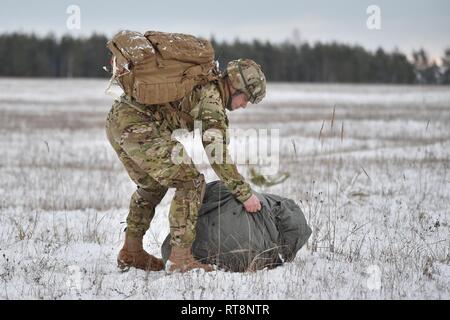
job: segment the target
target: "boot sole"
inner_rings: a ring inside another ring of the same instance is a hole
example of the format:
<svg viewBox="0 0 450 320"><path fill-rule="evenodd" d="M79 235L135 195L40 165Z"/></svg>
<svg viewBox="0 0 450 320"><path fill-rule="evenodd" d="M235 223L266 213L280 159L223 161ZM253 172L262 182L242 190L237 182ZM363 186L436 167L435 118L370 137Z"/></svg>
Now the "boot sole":
<svg viewBox="0 0 450 320"><path fill-rule="evenodd" d="M154 268L147 267L149 268L143 268L135 266L131 264L128 264L120 260L117 260L117 265L121 272L125 272L129 271L131 267L133 267L140 270L149 271L159 271L164 270L164 267L158 267L160 268L152 267Z"/></svg>

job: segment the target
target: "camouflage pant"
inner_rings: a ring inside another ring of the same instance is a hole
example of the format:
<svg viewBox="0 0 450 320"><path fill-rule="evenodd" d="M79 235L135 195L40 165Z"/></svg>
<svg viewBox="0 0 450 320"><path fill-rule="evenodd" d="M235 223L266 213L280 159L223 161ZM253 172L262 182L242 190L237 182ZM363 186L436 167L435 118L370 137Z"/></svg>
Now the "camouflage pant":
<svg viewBox="0 0 450 320"><path fill-rule="evenodd" d="M107 137L127 171L130 177L138 187L131 197L129 213L127 219L127 231L137 236L141 236L145 234L155 213L155 208L160 202L169 188L176 188L176 192L170 207L169 216L171 244L176 246L187 247L191 245L195 238L195 228L197 220L197 216L205 186L204 178L197 170L191 160L189 164L174 164L171 158L172 150L178 142L171 139L171 132L165 120L156 120L145 114L138 111L124 102L115 102L107 117L106 128Z"/></svg>

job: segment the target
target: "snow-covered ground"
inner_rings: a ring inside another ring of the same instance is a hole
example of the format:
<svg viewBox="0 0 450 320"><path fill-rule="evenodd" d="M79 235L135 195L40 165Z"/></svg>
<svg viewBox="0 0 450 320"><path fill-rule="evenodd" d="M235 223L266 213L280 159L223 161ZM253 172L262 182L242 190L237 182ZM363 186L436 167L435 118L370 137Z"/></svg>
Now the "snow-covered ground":
<svg viewBox="0 0 450 320"><path fill-rule="evenodd" d="M294 199L302 208L314 232L307 246L300 251L294 261L276 269L243 274L218 271L207 274L196 271L181 275L136 270L120 273L115 260L122 243L129 198L134 187L106 140L103 125L113 98L104 94L107 80L60 80L0 79L0 299L346 299L450 299L450 87L270 84L265 103L229 114L232 128L255 129L280 129L280 171L290 172L290 178L280 185L255 190L279 194ZM159 206L154 220L145 238L145 247L153 254L160 256L159 248L168 231L168 208L173 193L171 189ZM216 178L212 170L200 165L209 182ZM242 174L248 177L248 167L240 166Z"/></svg>

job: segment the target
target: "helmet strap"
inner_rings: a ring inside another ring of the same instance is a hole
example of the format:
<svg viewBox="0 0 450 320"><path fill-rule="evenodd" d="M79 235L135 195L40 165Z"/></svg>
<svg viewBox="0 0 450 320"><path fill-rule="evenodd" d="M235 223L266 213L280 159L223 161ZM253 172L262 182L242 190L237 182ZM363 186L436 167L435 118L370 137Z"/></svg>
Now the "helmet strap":
<svg viewBox="0 0 450 320"><path fill-rule="evenodd" d="M248 84L244 76L241 65L241 59L239 59L237 63L239 72L242 79L244 83L246 91L247 91L250 97L250 101L253 103L256 99L253 94L249 88Z"/></svg>
<svg viewBox="0 0 450 320"><path fill-rule="evenodd" d="M226 108L227 109L231 111L233 110L231 106L232 102L232 98L236 95L236 92L232 94L231 95L231 90L229 80L227 76L225 79L224 79L229 93L228 96L228 98L225 106Z"/></svg>

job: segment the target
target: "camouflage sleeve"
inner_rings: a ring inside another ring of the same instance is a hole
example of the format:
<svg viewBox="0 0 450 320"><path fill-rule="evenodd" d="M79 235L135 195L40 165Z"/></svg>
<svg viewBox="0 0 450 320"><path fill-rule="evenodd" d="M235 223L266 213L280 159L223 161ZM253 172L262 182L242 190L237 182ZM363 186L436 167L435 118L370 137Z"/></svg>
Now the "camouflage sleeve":
<svg viewBox="0 0 450 320"><path fill-rule="evenodd" d="M198 105L196 119L202 121L202 139L206 154L211 165L218 177L225 183L227 187L239 201L244 202L252 195L251 187L238 171L229 154L228 147L229 140L226 134L228 127L228 119L225 113L219 91L214 85L205 88Z"/></svg>

